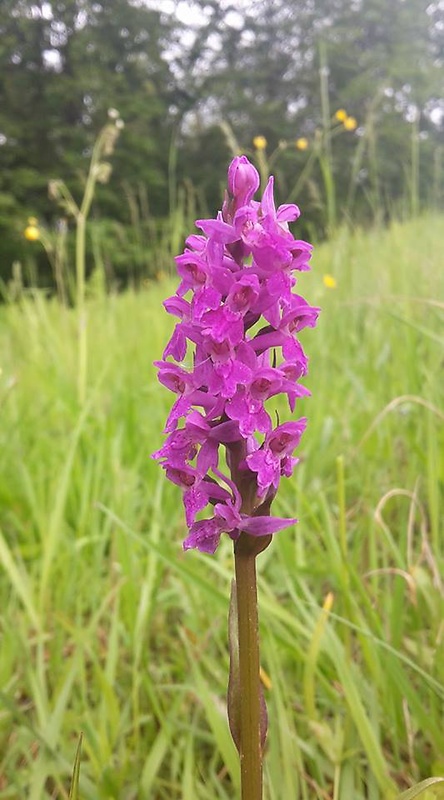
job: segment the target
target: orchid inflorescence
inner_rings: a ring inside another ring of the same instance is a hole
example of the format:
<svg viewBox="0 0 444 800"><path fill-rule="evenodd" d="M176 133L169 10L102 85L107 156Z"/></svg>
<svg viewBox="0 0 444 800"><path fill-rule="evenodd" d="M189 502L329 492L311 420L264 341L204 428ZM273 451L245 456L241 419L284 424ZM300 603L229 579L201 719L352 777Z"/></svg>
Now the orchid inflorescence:
<svg viewBox="0 0 444 800"><path fill-rule="evenodd" d="M160 382L178 395L164 427L168 439L153 456L160 461L169 479L182 488L188 532L183 548L195 548L213 554L224 531L236 542L242 531L254 537L269 536L296 521L269 516L281 476L290 476L298 459L292 456L306 425L305 417L274 426L265 402L280 394L286 395L292 412L297 399L310 393L298 380L307 373L307 359L297 336L302 327L315 326L319 310L309 305L304 298L292 291L296 283L294 271L307 271L312 248L308 243L294 238L287 224L299 218L299 209L294 203L275 208L273 176L269 178L260 203L252 199L259 186L259 173L244 155L233 159L228 169L228 192L217 218L195 222L202 233L188 236L184 252L175 259L181 281L175 295L163 302L167 312L180 318L160 360L156 362ZM226 475L220 462L220 445L225 446ZM201 520L198 516L209 505L214 507L211 515ZM193 367L182 366L191 348Z"/></svg>

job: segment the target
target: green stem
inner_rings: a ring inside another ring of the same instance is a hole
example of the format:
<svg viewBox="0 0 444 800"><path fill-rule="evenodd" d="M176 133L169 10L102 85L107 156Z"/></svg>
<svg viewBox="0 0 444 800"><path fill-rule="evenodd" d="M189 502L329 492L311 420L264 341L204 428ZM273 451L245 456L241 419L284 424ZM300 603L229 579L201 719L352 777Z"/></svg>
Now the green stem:
<svg viewBox="0 0 444 800"><path fill-rule="evenodd" d="M87 326L85 296L85 247L86 219L84 214L81 210L78 214L76 222L76 273L77 303L78 335L78 375L77 373L78 400L80 407L83 407L86 397L87 375Z"/></svg>
<svg viewBox="0 0 444 800"><path fill-rule="evenodd" d="M294 202L297 198L312 170L314 163L315 159L318 158L319 153L318 150L318 145L316 141L312 149L304 167L301 172L299 177L296 183L290 193L288 197L288 202L290 203Z"/></svg>
<svg viewBox="0 0 444 800"><path fill-rule="evenodd" d="M79 406L83 408L86 398L88 362L87 319L86 304L86 223L93 199L97 176L97 171L104 146L107 128L104 128L94 147L92 155L82 203L76 215L76 253L75 257L76 269L78 336L78 371L77 380Z"/></svg>
<svg viewBox="0 0 444 800"><path fill-rule="evenodd" d="M262 187L265 187L268 181L269 175L269 167L266 154L264 150L260 149L257 152L257 158Z"/></svg>
<svg viewBox="0 0 444 800"><path fill-rule="evenodd" d="M320 80L320 88L323 134L323 145L324 155L319 159L323 178L326 197L327 219L327 228L330 235L334 231L336 223L336 195L333 172L331 140L331 121L329 97L328 77L329 73L325 41L319 42Z"/></svg>
<svg viewBox="0 0 444 800"><path fill-rule="evenodd" d="M324 148L328 160L331 164L331 121L329 97L328 78L329 72L327 60L326 47L325 42L321 41L319 45L320 75L320 89L321 105L322 121L324 140Z"/></svg>
<svg viewBox="0 0 444 800"><path fill-rule="evenodd" d="M413 218L417 218L419 211L419 113L417 110L415 114L415 119L412 125L411 144L411 214Z"/></svg>
<svg viewBox="0 0 444 800"><path fill-rule="evenodd" d="M345 616L351 621L353 617L352 605L350 599L350 580L347 538L346 507L345 482L344 460L342 456L338 456L336 460L338 491L338 503L339 515L338 519L339 531L339 544L341 552L341 586L344 600L345 612ZM350 658L352 657L352 642L350 629L346 627L344 633L344 638L345 648Z"/></svg>
<svg viewBox="0 0 444 800"><path fill-rule="evenodd" d="M256 568L256 555L249 541L250 537L241 536L235 546L235 565L238 619L239 669L240 695L239 702L240 740L241 800L262 800L262 770L260 680Z"/></svg>

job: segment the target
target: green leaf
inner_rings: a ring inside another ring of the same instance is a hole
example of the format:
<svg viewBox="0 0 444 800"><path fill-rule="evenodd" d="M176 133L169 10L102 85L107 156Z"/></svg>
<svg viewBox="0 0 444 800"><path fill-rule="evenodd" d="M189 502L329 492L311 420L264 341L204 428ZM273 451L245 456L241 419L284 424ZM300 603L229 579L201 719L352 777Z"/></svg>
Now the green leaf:
<svg viewBox="0 0 444 800"><path fill-rule="evenodd" d="M41 630L41 624L40 619L35 609L31 582L28 574L22 564L17 564L9 547L0 530L0 563L7 575L11 584L15 590L27 612L32 625L39 631Z"/></svg>
<svg viewBox="0 0 444 800"><path fill-rule="evenodd" d="M419 797L424 791L433 786L444 783L444 777L433 777L425 780L407 790L397 797L396 800L414 800L414 798ZM438 796L443 796L440 791Z"/></svg>
<svg viewBox="0 0 444 800"><path fill-rule="evenodd" d="M83 734L81 732L79 739L75 759L72 776L72 780L71 785L69 796L69 800L79 800L79 783L80 771L81 751Z"/></svg>

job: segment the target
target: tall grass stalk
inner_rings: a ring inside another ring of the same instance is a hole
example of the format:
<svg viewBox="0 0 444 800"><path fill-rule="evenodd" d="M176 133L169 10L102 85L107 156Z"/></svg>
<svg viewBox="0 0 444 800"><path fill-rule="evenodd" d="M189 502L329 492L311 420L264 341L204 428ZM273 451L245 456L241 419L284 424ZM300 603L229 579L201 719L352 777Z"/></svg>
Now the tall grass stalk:
<svg viewBox="0 0 444 800"><path fill-rule="evenodd" d="M347 221L353 221L353 206L358 186L358 180L360 171L363 167L366 154L368 159L371 190L369 198L374 220L377 224L381 222L382 199L381 195L378 166L377 149L376 116L378 107L384 96L383 91L378 88L368 106L365 118L363 123L364 133L359 139L352 161L344 215Z"/></svg>
<svg viewBox="0 0 444 800"><path fill-rule="evenodd" d="M435 148L434 155L434 165L433 176L432 197L433 207L436 211L440 209L444 195L443 176L444 146L441 144Z"/></svg>
<svg viewBox="0 0 444 800"><path fill-rule="evenodd" d="M410 211L413 218L417 218L419 211L419 188L420 168L419 149L420 145L419 132L419 124L420 116L419 109L415 108L414 117L411 126L411 167L410 190Z"/></svg>
<svg viewBox="0 0 444 800"><path fill-rule="evenodd" d="M86 400L88 376L88 325L86 301L86 226L94 196L97 182L104 183L108 181L111 171L111 164L102 158L112 155L119 131L124 123L117 117L103 128L94 144L82 199L79 207L65 183L60 180L54 180L50 182L50 195L74 218L76 227L75 248L76 298L78 349L77 378L77 395L79 406L83 407Z"/></svg>
<svg viewBox="0 0 444 800"><path fill-rule="evenodd" d="M326 201L326 211L327 231L331 234L336 228L336 196L333 172L333 167L331 141L331 116L330 109L328 80L329 76L329 71L326 46L325 41L321 40L319 43L319 64L320 92L323 133L323 145L322 149L319 153L319 161L323 178Z"/></svg>

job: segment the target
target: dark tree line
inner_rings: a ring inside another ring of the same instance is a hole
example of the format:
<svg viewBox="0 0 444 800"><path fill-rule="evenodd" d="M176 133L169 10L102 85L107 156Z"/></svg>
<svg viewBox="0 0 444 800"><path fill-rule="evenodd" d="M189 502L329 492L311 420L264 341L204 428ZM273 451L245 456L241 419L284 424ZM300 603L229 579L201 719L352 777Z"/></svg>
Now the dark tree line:
<svg viewBox="0 0 444 800"><path fill-rule="evenodd" d="M182 186L203 212L219 204L220 184L234 147L254 153L253 138L258 135L266 137L268 158L275 152L273 168L283 200L291 192L305 168L306 179L299 185L297 201L304 206L304 216L318 235L325 232L325 156L330 166L338 215L357 220L389 217L401 207L442 203L442 156L444 133L444 10L442 2L424 3L420 0L311 0L298 4L280 0L234 3L211 0L190 0L187 20L168 2L65 0L2 0L0 7L0 277L9 276L12 262L29 257L29 246L22 236L27 216L35 216L50 229L60 212L48 196L48 181L59 177L67 182L74 196L80 197L92 145L111 108L117 108L125 124L114 154L111 180L97 194L93 215L106 226L106 219L114 222L115 251L120 237L121 261L139 258L134 245L136 224L160 225L176 207ZM330 139L328 124L340 107L357 120L358 129L347 134L337 128ZM320 154L306 170L308 158L317 145ZM305 149L293 146L301 137L307 144Z"/></svg>

